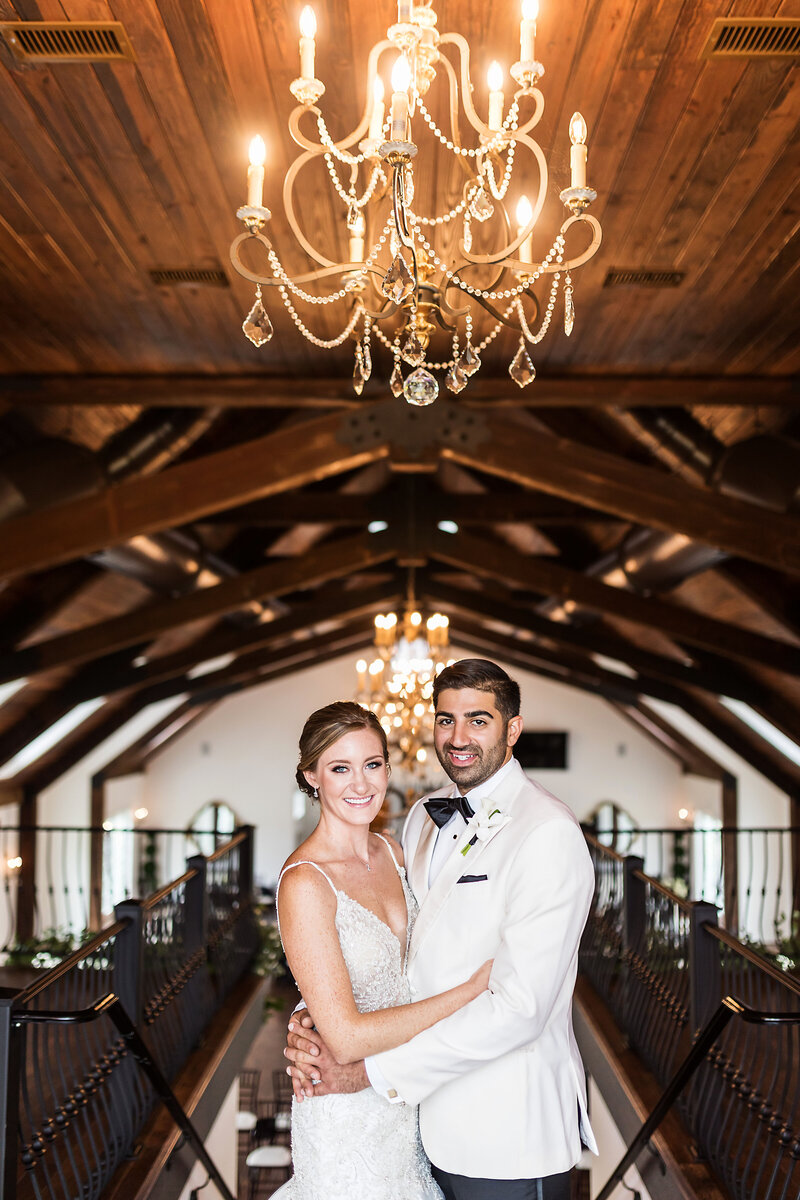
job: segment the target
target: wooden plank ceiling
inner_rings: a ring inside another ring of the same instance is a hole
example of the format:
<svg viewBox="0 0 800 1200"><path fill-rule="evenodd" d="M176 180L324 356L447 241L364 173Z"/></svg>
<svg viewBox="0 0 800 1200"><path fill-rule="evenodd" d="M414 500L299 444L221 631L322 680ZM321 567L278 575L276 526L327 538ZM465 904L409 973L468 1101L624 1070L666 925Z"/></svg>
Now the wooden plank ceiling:
<svg viewBox="0 0 800 1200"><path fill-rule="evenodd" d="M322 353L302 339L274 293L267 298L276 336L259 351L240 332L254 294L227 258L244 192L247 141L259 130L268 144L265 196L275 215L269 230L290 273L310 269L281 215L281 179L296 151L287 131L300 5L237 0L0 0L0 21L121 21L136 56L132 63L20 63L0 44L0 777L35 793L146 704L173 698L176 706L113 767L133 769L206 706L239 689L369 645L372 615L402 602L412 570L418 599L449 614L457 644L599 694L653 724L644 702L653 696L682 706L798 800L800 768L732 714L719 697L741 701L795 741L800 723L800 432L799 171L800 93L794 60L702 57L715 17L798 17L791 0L542 0L535 51L545 65L545 112L538 134L552 173L534 249L544 254L562 219L557 193L569 180L567 120L579 108L589 127L589 174L604 235L600 253L575 276L576 327L570 339L555 324L534 355L538 379L521 392L506 373L518 341L509 329L493 340L467 390L420 412L389 396L390 356L376 346L374 372L361 398L352 391L353 343ZM359 121L367 52L395 16L392 2L317 0L317 73L328 89L320 107L335 138ZM476 106L485 106L485 67L518 57L518 8L508 0L438 0L439 29L464 33L474 50ZM299 191L298 219L333 260L348 254L343 209L323 170ZM464 176L426 152L415 163L418 211L432 212L457 199ZM14 757L79 704L98 701L94 711L46 753L17 768ZM678 287L606 286L610 270L679 273ZM150 273L167 269L219 271L219 286L158 286ZM347 316L319 305L301 313L318 337L335 337ZM192 668L226 655L208 675Z"/></svg>

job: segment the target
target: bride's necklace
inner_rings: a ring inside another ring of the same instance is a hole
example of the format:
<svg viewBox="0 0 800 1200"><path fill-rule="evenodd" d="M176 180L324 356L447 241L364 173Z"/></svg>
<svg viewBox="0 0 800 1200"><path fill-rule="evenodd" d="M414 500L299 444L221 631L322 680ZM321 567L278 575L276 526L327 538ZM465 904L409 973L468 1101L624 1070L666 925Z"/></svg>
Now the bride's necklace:
<svg viewBox="0 0 800 1200"><path fill-rule="evenodd" d="M367 849L367 856L366 860L361 858L358 854L352 853L348 855L338 855L342 859L354 859L363 865L367 871L371 873L371 868L369 856L369 849Z"/></svg>

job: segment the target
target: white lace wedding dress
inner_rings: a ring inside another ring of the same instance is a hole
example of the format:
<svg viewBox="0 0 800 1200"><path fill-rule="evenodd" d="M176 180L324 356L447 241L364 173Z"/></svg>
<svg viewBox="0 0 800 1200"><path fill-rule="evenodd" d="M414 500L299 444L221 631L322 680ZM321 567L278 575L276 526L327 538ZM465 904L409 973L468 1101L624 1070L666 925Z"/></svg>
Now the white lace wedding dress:
<svg viewBox="0 0 800 1200"><path fill-rule="evenodd" d="M370 1088L354 1094L323 1096L292 1104L292 1134L293 1178L276 1193L273 1200L374 1200L442 1200L442 1193L432 1176L420 1139L416 1106L388 1102ZM408 914L405 948L385 922L338 888L318 866L337 896L336 927L358 1010L364 1012L406 1004L411 1000L406 971L408 945L418 907L401 867L395 862L405 895Z"/></svg>

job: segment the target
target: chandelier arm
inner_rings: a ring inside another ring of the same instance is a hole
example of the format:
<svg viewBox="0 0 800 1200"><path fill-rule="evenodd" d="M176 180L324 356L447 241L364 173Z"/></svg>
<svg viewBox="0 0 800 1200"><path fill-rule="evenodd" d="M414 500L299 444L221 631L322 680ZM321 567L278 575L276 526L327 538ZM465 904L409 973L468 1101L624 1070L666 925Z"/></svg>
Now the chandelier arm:
<svg viewBox="0 0 800 1200"><path fill-rule="evenodd" d="M334 262L316 250L305 236L300 227L294 211L293 194L295 180L301 169L316 157L322 156L325 147L319 146L308 150L298 156L290 165L284 178L283 191L283 202L286 218L295 237L308 256L325 267L333 266Z"/></svg>
<svg viewBox="0 0 800 1200"><path fill-rule="evenodd" d="M518 325L502 313L480 295L476 294L473 298L498 322L518 332ZM538 314L538 302L537 304L537 316Z"/></svg>
<svg viewBox="0 0 800 1200"><path fill-rule="evenodd" d="M496 132L490 129L488 125L481 121L473 104L471 96L471 84L469 67L470 53L469 44L463 36L457 33L447 33L440 35L439 44L454 44L459 51L460 59L461 89L461 100L464 111L470 123L480 136L490 139L496 136Z"/></svg>
<svg viewBox="0 0 800 1200"><path fill-rule="evenodd" d="M252 271L243 265L238 249L246 241L252 239L259 241L268 251L275 249L268 238L259 232L245 231L236 237L230 247L230 260L235 270L243 277L262 286L279 286L285 282L272 276L265 276ZM292 277L290 283L299 284L313 282L339 274L367 273L375 276L376 280L382 280L384 271L364 263L340 262L317 270Z"/></svg>
<svg viewBox="0 0 800 1200"><path fill-rule="evenodd" d="M370 120L372 91L369 85L374 79L377 72L377 62L384 50L392 48L392 43L386 38L374 44L370 51L367 63L367 87L364 110L356 129L345 138L332 144L339 150L345 152L363 138L368 129ZM309 139L300 131L299 124L304 113L313 112L317 118L323 117L320 109L313 105L304 105L300 104L293 109L288 120L289 130L297 145L308 151L323 153L326 147Z"/></svg>
<svg viewBox="0 0 800 1200"><path fill-rule="evenodd" d="M590 244L586 251L572 259L565 259L562 264L555 264L543 265L542 272L553 272L559 270L572 270L590 260L596 253L602 243L602 229L600 223L593 215L586 213L580 213L572 216L565 221L560 230L561 234L565 234L568 229L578 223L587 223L593 231Z"/></svg>
<svg viewBox="0 0 800 1200"><path fill-rule="evenodd" d="M538 88L521 88L514 95L514 100L518 102L521 97L532 97L535 103L534 112L528 120L516 129L512 131L514 140L527 133L539 123L543 114L545 101L542 93Z"/></svg>
<svg viewBox="0 0 800 1200"><path fill-rule="evenodd" d="M536 159L539 169L539 189L530 220L517 236L499 251L486 255L472 254L466 250L462 240L458 249L468 263L475 265L483 265L502 262L508 259L511 254L518 249L532 232L543 207L547 192L548 176L546 160L539 144L525 134L515 135L515 141L521 141L528 147Z"/></svg>

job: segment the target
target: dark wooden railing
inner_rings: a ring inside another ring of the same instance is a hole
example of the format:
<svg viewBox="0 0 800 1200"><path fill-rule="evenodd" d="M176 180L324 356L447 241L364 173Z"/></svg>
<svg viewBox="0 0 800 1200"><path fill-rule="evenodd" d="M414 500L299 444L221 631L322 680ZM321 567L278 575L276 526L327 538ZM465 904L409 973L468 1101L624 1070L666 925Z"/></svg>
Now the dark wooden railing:
<svg viewBox="0 0 800 1200"><path fill-rule="evenodd" d="M53 1015L89 1010L102 997L113 994L142 1036L155 1064L167 1080L173 1079L210 1021L256 954L258 933L252 910L252 829L241 830L212 856L191 858L183 875L142 901L128 901L116 906L116 922L20 993L0 1000L0 1179L4 1200L65 1200L69 1197L96 1200L126 1156L130 1156L155 1100L153 1089L117 1029L107 1021L55 1021Z"/></svg>
<svg viewBox="0 0 800 1200"><path fill-rule="evenodd" d="M735 1200L786 1200L800 1190L800 981L782 971L717 924L717 910L709 902L684 900L644 873L641 858L621 855L587 835L596 871L595 897L581 947L581 969L604 999L633 1048L667 1090L668 1101L659 1106L659 1121L674 1101L690 1135L713 1170Z"/></svg>

